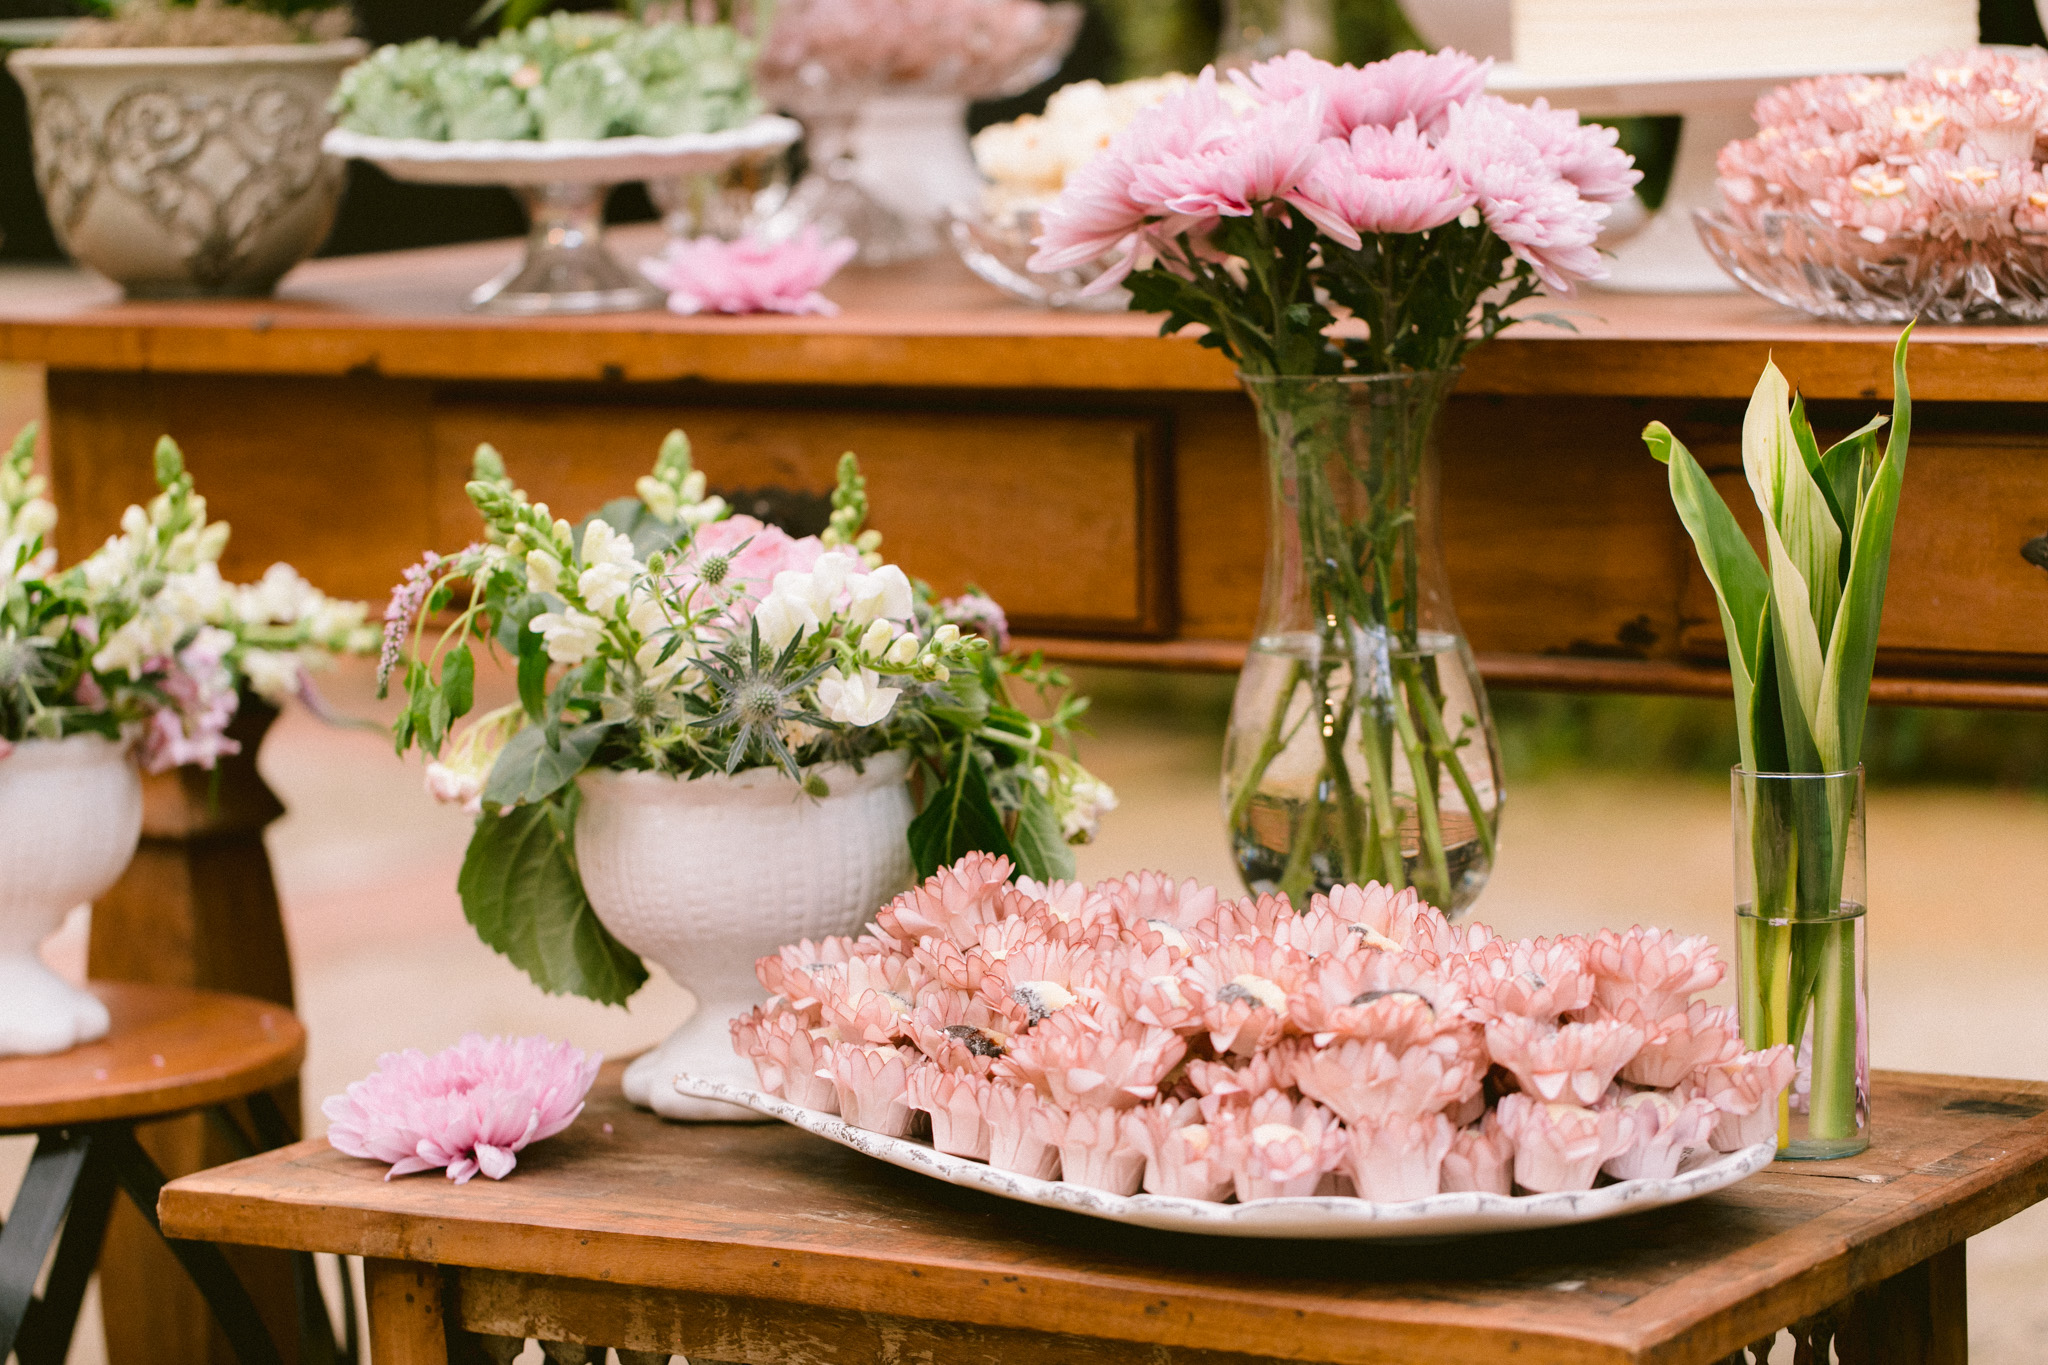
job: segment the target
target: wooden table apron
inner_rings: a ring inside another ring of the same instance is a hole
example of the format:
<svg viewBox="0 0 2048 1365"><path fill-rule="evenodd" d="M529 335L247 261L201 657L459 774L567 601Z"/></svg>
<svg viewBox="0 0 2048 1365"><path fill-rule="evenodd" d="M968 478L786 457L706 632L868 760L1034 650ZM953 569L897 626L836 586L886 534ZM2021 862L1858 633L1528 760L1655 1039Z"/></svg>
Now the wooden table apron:
<svg viewBox="0 0 2048 1365"><path fill-rule="evenodd" d="M462 314L459 297L510 248L488 245L314 262L295 272L280 299L0 310L0 359L46 364L64 554L88 550L126 504L150 492L148 447L161 430L179 437L215 511L237 525L224 569L241 577L288 558L329 591L378 600L422 549L466 544L476 527L461 491L474 446L489 439L533 495L573 515L630 486L669 427L686 426L718 486L825 491L842 449L861 453L890 553L947 592L975 581L1005 602L1020 632L1064 659L1234 668L1250 629L1262 578L1264 473L1252 414L1223 359L1136 316L1044 313L1008 305L950 264L848 272L832 289L846 307L837 318L684 319L657 313L515 321ZM1824 431L1845 430L1887 405L1891 330L1812 324L1748 298L1588 295L1567 306L1578 332L1526 324L1477 352L1443 424L1445 546L1459 612L1490 679L1509 685L1726 693L1717 611L1638 432L1651 417L1671 422L1753 523L1738 454L1742 403L1769 355L1803 388ZM1878 701L2048 706L2048 576L2020 555L2048 527L2048 328L1924 328L1912 351L1917 423L1887 607Z"/></svg>
<svg viewBox="0 0 2048 1365"><path fill-rule="evenodd" d="M401 1361L437 1359L441 1317L471 1330L750 1362L849 1365L928 1359L1036 1365L1081 1359L1217 1365L1264 1360L1342 1362L1710 1362L1810 1315L1854 1299L1863 1321L1893 1323L1874 1361L1961 1361L1963 1240L2048 1195L2048 1085L1880 1073L1874 1095L1876 1145L1862 1157L1826 1164L1781 1164L1733 1188L1679 1207L1577 1228L1430 1244L1264 1242L1148 1232L945 1186L783 1127L670 1126L623 1104L612 1065L575 1128L524 1153L510 1179L459 1186L426 1175L385 1183L381 1169L313 1142L175 1181L161 1201L165 1228L184 1235L372 1257L373 1336Z"/></svg>

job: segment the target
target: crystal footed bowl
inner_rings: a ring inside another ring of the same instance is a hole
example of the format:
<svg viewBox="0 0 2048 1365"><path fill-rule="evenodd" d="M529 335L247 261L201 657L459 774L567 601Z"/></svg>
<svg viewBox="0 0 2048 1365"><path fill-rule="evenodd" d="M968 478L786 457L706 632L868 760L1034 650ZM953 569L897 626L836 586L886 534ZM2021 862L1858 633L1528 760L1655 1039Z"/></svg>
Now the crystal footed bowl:
<svg viewBox="0 0 2048 1365"><path fill-rule="evenodd" d="M1107 257L1085 267L1046 274L1032 273L1027 264L1035 249L1031 242L1039 233L1040 206L1030 203L993 204L986 200L954 205L950 211L950 238L961 259L974 274L1014 298L1042 307L1097 311L1120 311L1128 305L1129 293L1120 287L1089 296L1081 291L1104 272L1109 262Z"/></svg>
<svg viewBox="0 0 2048 1365"><path fill-rule="evenodd" d="M1700 210L1695 215L1698 232L1718 264L1744 287L1776 303L1828 320L1863 323L1900 323L1917 318L1936 323L2030 323L2048 320L2048 235L1993 231L1986 225L1956 218L1937 219L1925 234L1895 235L1876 241L1806 214L1766 212L1755 227L1740 225L1719 212Z"/></svg>

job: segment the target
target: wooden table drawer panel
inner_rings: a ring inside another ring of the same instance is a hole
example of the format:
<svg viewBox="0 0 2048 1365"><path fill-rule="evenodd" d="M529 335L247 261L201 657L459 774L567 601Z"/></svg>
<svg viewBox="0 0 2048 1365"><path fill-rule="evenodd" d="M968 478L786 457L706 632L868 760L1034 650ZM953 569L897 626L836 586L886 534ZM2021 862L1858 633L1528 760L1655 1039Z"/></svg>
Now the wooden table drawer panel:
<svg viewBox="0 0 2048 1365"><path fill-rule="evenodd" d="M513 475L529 493L571 519L626 490L649 467L662 436L673 427L685 428L714 489L778 488L828 493L841 452L856 452L870 483L871 525L885 534L884 553L946 594L976 584L1003 603L1019 630L1161 636L1172 630L1169 518L1161 469L1165 456L1159 419L1144 414L978 413L796 407L631 405L443 400L435 405L432 436L439 542L457 546L474 535L475 517L462 492L475 446L487 440L502 452Z"/></svg>

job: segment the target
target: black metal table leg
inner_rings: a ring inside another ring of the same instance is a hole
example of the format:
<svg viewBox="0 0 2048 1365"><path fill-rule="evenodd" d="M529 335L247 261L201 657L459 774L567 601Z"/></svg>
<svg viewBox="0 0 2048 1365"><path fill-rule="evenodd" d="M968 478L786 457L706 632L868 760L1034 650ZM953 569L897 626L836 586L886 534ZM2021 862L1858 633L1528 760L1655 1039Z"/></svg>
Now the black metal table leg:
<svg viewBox="0 0 2048 1365"><path fill-rule="evenodd" d="M41 1298L31 1304L14 1345L20 1365L64 1365L75 1330L85 1293L98 1261L117 1188L114 1173L101 1152L91 1150L74 1189L61 1236Z"/></svg>
<svg viewBox="0 0 2048 1365"><path fill-rule="evenodd" d="M165 1242L197 1285L242 1365L282 1365L280 1357L254 1303L217 1246L210 1243L167 1238ZM156 1211L159 1193L166 1182L159 1168L136 1141L130 1129L103 1129L99 1136L120 1185L155 1230L162 1234Z"/></svg>
<svg viewBox="0 0 2048 1365"><path fill-rule="evenodd" d="M91 1154L94 1138L86 1132L54 1131L40 1134L35 1153L6 1224L0 1231L0 1361L12 1350L34 1299L34 1288L50 1248L58 1234Z"/></svg>

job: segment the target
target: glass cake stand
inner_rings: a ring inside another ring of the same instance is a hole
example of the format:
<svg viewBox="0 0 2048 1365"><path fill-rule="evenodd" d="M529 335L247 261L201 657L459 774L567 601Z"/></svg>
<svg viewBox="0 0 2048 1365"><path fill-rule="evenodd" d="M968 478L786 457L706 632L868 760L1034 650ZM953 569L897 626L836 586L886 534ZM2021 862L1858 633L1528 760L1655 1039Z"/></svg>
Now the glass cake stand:
<svg viewBox="0 0 2048 1365"><path fill-rule="evenodd" d="M526 207L531 224L521 259L469 295L470 309L519 315L586 314L635 310L660 304L661 293L610 254L603 244L603 203L610 187L622 183L713 173L792 145L801 134L801 126L787 118L764 114L737 128L714 133L658 137L632 136L591 140L511 141L440 141L382 138L336 129L322 143L329 154L367 160L397 179L419 183L509 186Z"/></svg>

